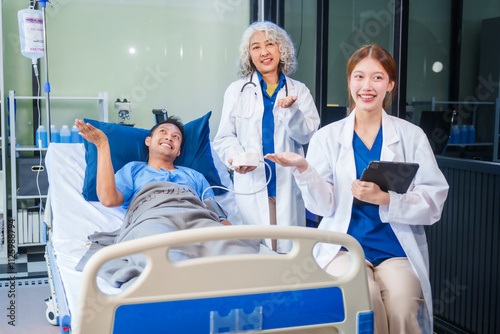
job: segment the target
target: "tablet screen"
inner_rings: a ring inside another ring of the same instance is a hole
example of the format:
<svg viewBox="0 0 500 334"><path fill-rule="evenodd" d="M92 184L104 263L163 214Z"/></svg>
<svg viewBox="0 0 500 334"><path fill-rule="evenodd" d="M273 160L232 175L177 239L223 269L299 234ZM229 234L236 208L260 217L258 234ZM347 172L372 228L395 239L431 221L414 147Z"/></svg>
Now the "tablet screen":
<svg viewBox="0 0 500 334"><path fill-rule="evenodd" d="M386 192L391 191L402 194L406 192L414 178L419 167L418 163L393 162L391 161L371 161L368 166L363 172L360 180L365 181L374 182L379 186L381 190ZM354 202L356 204L370 204L357 200L355 197Z"/></svg>

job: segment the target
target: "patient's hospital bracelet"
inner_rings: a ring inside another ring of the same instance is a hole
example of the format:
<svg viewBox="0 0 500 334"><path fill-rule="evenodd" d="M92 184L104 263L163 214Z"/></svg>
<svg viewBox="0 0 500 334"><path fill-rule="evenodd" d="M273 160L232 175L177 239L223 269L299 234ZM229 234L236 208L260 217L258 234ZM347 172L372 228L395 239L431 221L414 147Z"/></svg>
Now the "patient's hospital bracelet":
<svg viewBox="0 0 500 334"><path fill-rule="evenodd" d="M219 221L226 220L227 220L227 213L219 204L214 198L210 197L203 200L207 208L217 214L219 218Z"/></svg>

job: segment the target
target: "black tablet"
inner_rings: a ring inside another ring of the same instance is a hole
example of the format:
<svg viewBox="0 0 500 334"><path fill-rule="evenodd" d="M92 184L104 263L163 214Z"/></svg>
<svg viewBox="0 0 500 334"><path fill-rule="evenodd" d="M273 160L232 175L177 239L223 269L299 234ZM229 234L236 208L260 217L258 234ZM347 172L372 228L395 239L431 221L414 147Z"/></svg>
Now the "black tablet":
<svg viewBox="0 0 500 334"><path fill-rule="evenodd" d="M401 194L406 192L414 178L419 167L418 163L397 162L387 161L371 161L368 166L363 172L360 180L365 181L374 182L379 186L381 190L386 192L390 190ZM355 200L355 204L367 204L356 199Z"/></svg>

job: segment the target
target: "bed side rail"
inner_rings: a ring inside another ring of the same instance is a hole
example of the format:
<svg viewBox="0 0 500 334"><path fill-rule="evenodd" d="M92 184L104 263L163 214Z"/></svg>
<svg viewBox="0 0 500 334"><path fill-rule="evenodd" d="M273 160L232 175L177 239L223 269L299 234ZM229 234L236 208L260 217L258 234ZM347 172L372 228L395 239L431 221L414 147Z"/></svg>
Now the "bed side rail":
<svg viewBox="0 0 500 334"><path fill-rule="evenodd" d="M141 304L151 321L143 320L141 325L142 329L154 322L168 318L168 314L179 309L184 301L210 301L214 298L226 305L229 298L238 297L235 305L248 297L256 308L245 309L241 316L233 316L236 321L246 318L278 293L283 296L291 292L294 299L300 293L301 302L309 291L317 294L311 305L324 299L334 299L340 310L338 321L303 325L299 322L291 327L281 329L263 324L258 328L258 321L252 323L253 329L267 333L365 333L373 333L373 316L370 305L363 250L356 240L348 235L310 228L269 226L225 226L220 227L181 231L152 236L107 247L95 254L89 261L84 269L80 304L78 310L78 321L74 324L75 333L112 333L115 328L126 328L116 320L123 308L134 307L134 312L141 312ZM264 238L293 240L294 246L289 254L242 254L200 258L174 263L169 260L167 254L170 247L198 242L232 239L259 239ZM100 267L109 260L142 252L148 259L148 263L139 278L123 292L112 296L102 294L97 287L96 278ZM349 269L341 276L335 277L328 274L318 266L313 257L313 248L318 243L330 243L344 246L351 252L353 260ZM187 306L191 311L202 308L199 304ZM236 308L229 310L229 316L224 311L221 318L230 316ZM165 329L168 324L157 323L158 327ZM238 329L231 332L243 332ZM208 313L206 322L211 317Z"/></svg>

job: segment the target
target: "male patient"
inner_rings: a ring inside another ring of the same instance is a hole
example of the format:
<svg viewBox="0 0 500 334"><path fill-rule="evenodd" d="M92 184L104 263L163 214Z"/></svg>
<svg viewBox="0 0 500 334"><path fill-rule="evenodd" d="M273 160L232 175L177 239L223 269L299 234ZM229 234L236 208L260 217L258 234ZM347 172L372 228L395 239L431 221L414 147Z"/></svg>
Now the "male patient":
<svg viewBox="0 0 500 334"><path fill-rule="evenodd" d="M107 136L99 129L78 119L74 121L84 139L97 146L98 157L97 164L96 191L100 202L107 207L121 206L127 210L121 229L110 233L98 233L89 237L91 241L102 246L157 234L186 229L229 225L225 213L215 200L211 189L205 192L205 201L200 197L209 184L201 173L186 167L174 166L174 160L180 155L184 139L183 125L178 118L171 117L154 126L144 141L149 150L148 162L131 161L114 174L108 140ZM180 247L170 251L169 256L174 261L190 258L215 255L241 253L256 253L259 249L258 243L245 240L225 240ZM126 264L108 270L108 274L112 274L111 283L117 287L137 276L144 267L145 256L134 256L126 258ZM87 259L96 249L85 255L76 269L82 269Z"/></svg>

